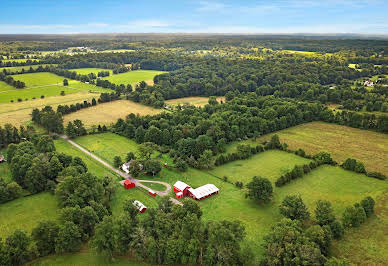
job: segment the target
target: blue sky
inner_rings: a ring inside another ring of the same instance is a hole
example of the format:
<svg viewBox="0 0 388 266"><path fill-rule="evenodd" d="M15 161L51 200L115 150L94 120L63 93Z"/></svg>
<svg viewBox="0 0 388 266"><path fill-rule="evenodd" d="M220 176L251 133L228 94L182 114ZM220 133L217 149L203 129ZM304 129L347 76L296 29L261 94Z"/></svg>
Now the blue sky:
<svg viewBox="0 0 388 266"><path fill-rule="evenodd" d="M138 33L146 32L167 33L177 32L188 33L343 33L388 34L388 0L278 0L268 1L264 0L216 1L209 0L205 1L184 0L178 1L161 0L155 1L137 0L19 0L0 0L0 33L6 34L13 33Z"/></svg>

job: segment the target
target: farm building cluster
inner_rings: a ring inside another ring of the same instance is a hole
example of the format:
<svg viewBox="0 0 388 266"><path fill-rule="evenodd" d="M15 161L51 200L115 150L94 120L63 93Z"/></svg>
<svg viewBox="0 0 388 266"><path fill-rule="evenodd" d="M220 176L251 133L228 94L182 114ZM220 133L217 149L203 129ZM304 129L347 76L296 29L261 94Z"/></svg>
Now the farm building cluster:
<svg viewBox="0 0 388 266"><path fill-rule="evenodd" d="M181 198L185 196L188 196L196 200L201 200L216 194L218 194L219 190L215 185L211 184L207 184L202 186L195 189L191 187L185 183L181 181L177 181L174 185L174 191L176 194L176 198Z"/></svg>

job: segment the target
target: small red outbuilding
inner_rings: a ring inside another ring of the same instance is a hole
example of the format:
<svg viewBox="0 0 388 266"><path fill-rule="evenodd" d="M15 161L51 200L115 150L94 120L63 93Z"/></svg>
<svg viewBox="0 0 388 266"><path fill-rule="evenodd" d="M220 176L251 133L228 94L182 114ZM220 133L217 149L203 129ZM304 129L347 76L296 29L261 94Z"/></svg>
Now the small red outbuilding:
<svg viewBox="0 0 388 266"><path fill-rule="evenodd" d="M151 196L155 197L157 195L156 192L150 189L149 191L148 191Z"/></svg>
<svg viewBox="0 0 388 266"><path fill-rule="evenodd" d="M124 186L126 189L130 189L135 187L136 186L135 183L128 179L127 178L124 182Z"/></svg>

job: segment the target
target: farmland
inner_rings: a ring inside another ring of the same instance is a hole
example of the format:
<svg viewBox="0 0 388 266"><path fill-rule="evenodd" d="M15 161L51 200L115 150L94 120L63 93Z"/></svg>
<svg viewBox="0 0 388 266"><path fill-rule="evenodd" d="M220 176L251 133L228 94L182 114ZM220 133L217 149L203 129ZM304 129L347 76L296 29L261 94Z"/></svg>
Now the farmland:
<svg viewBox="0 0 388 266"><path fill-rule="evenodd" d="M98 72L105 71L109 71L110 75L112 75L113 71L109 69L95 68L80 68L76 69L69 69L69 71L74 71L78 73L76 74L83 75L87 75L91 73L98 74Z"/></svg>
<svg viewBox="0 0 388 266"><path fill-rule="evenodd" d="M24 66L8 67L0 67L0 71L3 71L4 69L8 71L22 71L24 68L24 70L28 70L31 69L29 68L36 69L40 66L44 67L47 66L54 66L57 64L41 64L39 65L34 65Z"/></svg>
<svg viewBox="0 0 388 266"><path fill-rule="evenodd" d="M64 116L65 125L69 121L73 120L78 119L82 120L84 124L88 127L95 125L102 124L108 125L116 122L118 118L125 118L128 114L133 113L141 115L150 115L159 113L163 110L157 109L127 100L118 100L116 101L110 102L97 105L89 108L83 109L71 114Z"/></svg>
<svg viewBox="0 0 388 266"><path fill-rule="evenodd" d="M142 81L145 81L150 84L153 84L153 80L154 76L165 73L168 73L164 71L144 70L134 70L136 71L131 71L103 78L104 80L108 80L113 83L118 85L123 84L135 84Z"/></svg>
<svg viewBox="0 0 388 266"><path fill-rule="evenodd" d="M205 105L208 104L209 97L185 97L183 98L173 99L165 101L166 104L169 105L174 106L178 105L189 104L200 107ZM223 102L225 102L225 97L217 97L217 100L220 104L221 100Z"/></svg>
<svg viewBox="0 0 388 266"><path fill-rule="evenodd" d="M320 151L326 151L330 152L333 158L340 163L350 157L359 160L365 164L367 170L381 172L388 175L388 135L371 131L352 128L344 126L319 122L312 122L276 132L282 142L288 143L290 149L295 150L299 148L303 149L309 154L314 154ZM257 141L261 142L265 140L269 140L272 134L269 134L258 139ZM232 148L238 144L237 143L229 147ZM252 141L248 141L245 143L252 143Z"/></svg>

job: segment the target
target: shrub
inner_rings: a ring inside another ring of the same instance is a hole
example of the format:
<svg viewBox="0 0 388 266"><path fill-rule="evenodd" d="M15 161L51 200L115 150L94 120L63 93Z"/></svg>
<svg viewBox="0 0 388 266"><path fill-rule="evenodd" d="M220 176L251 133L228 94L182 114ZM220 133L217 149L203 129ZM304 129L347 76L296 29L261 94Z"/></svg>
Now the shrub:
<svg viewBox="0 0 388 266"><path fill-rule="evenodd" d="M42 95L40 97L41 99L45 99L43 98L46 96Z"/></svg>
<svg viewBox="0 0 388 266"><path fill-rule="evenodd" d="M247 196L252 199L255 199L257 202L262 203L266 203L270 201L272 197L273 193L273 190L271 182L268 179L260 177L254 176L251 182L246 185L247 189L248 187L248 192Z"/></svg>
<svg viewBox="0 0 388 266"><path fill-rule="evenodd" d="M369 196L366 196L360 203L360 204L363 208L365 212L367 218L374 214L374 210L375 202L373 198Z"/></svg>
<svg viewBox="0 0 388 266"><path fill-rule="evenodd" d="M386 179L386 176L380 173L376 172L368 172L367 175L368 177L372 177L377 179L384 180Z"/></svg>
<svg viewBox="0 0 388 266"><path fill-rule="evenodd" d="M279 207L280 211L281 214L286 217L293 220L300 220L302 221L308 219L310 215L305 204L304 203L300 195L288 195L290 196L286 196Z"/></svg>
<svg viewBox="0 0 388 266"><path fill-rule="evenodd" d="M20 98L17 99L18 102L22 102L22 99Z"/></svg>
<svg viewBox="0 0 388 266"><path fill-rule="evenodd" d="M331 230L333 237L333 238L338 239L340 239L344 234L344 228L342 224L338 220L334 220L333 222L329 224L329 226Z"/></svg>

